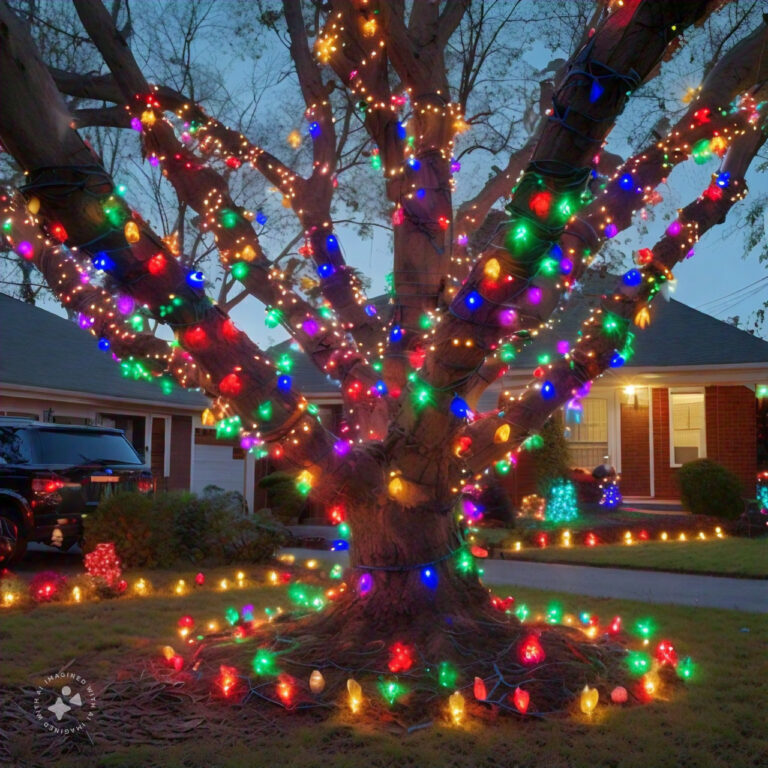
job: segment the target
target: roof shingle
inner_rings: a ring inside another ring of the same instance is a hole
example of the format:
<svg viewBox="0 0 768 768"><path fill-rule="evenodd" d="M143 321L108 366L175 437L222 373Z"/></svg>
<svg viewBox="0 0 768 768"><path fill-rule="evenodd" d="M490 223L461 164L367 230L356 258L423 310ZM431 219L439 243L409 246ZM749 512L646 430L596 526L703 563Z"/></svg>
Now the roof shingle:
<svg viewBox="0 0 768 768"><path fill-rule="evenodd" d="M84 332L76 324L45 310L0 293L0 382L4 383L118 397L134 400L153 401L159 404L205 407L208 399L200 392L175 387L169 395L162 394L158 385L145 381L135 381L122 376L119 365L112 360L110 354L99 350L94 337Z"/></svg>

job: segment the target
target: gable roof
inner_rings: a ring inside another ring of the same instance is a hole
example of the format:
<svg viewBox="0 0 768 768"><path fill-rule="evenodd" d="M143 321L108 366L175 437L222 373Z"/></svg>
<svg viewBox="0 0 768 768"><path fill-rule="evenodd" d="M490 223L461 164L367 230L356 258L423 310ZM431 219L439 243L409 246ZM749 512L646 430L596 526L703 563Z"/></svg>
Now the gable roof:
<svg viewBox="0 0 768 768"><path fill-rule="evenodd" d="M645 329L634 328L635 338L633 345L635 353L622 370L637 368L677 368L689 366L715 366L749 364L768 364L768 342L730 324L712 317L674 299L667 301L659 295L651 306L651 324ZM553 355L558 339L573 340L592 307L598 307L601 293L611 290L618 279L616 275L607 274L591 278L587 286L580 291L575 291L562 311L552 316L556 321L553 328L540 333L534 343L527 346L519 353L510 371L511 375L524 371L529 374L538 364L537 357L545 351ZM301 351L295 351L293 375L300 389L306 394L329 394L339 391L338 384L320 372ZM291 344L290 340L272 347L270 351L279 355L289 350Z"/></svg>
<svg viewBox="0 0 768 768"><path fill-rule="evenodd" d="M632 328L635 338L633 344L634 354L624 368L699 366L710 366L757 363L768 363L768 342L730 324L712 317L674 299L667 301L658 296L651 306L651 323L646 329ZM557 316L558 321L552 329L541 333L538 342L523 349L518 356L516 367L535 367L543 346L551 350L558 339L574 339L590 309L599 305L600 294L574 294L563 312Z"/></svg>
<svg viewBox="0 0 768 768"><path fill-rule="evenodd" d="M203 408L208 401L202 393L175 387L169 395L162 394L157 384L145 381L133 381L122 376L119 365L113 361L110 354L100 351L93 336L84 332L74 323L41 308L28 304L0 293L0 383L122 398L135 401L155 402L158 406L177 405Z"/></svg>

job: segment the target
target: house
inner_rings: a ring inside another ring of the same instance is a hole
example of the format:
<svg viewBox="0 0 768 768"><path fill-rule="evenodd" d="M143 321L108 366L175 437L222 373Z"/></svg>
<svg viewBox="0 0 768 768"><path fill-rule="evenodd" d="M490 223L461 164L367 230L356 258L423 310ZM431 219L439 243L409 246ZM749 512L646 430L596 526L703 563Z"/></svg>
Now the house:
<svg viewBox="0 0 768 768"><path fill-rule="evenodd" d="M156 383L125 378L110 353L99 350L95 339L72 322L40 308L0 294L0 415L23 417L56 423L105 425L122 429L139 454L151 468L158 488L201 491L209 484L244 493L252 505L255 483L255 459L233 442L216 441L215 430L203 426L200 417L209 400L200 392L176 388L164 395Z"/></svg>
<svg viewBox="0 0 768 768"><path fill-rule="evenodd" d="M682 463L706 456L728 467L740 478L745 496L753 496L757 466L757 422L756 389L768 382L768 342L673 299L666 301L660 296L653 304L651 324L644 330L635 329L634 355L623 368L611 369L593 384L578 420L566 412L566 433L573 465L591 469L607 460L621 475L621 492L626 496L662 500L680 499L676 477ZM589 311L615 283L615 275L595 278L582 292L575 293L551 330L540 332L537 343L522 350L508 373L485 391L478 406L481 411L495 409L501 390L519 391L529 381L543 351L554 356L558 339L573 340ZM294 380L308 398L322 401L330 427L341 418L341 402L336 384L315 369L305 356L295 353ZM517 468L502 480L516 504L526 494L536 491L532 453L519 453ZM278 355L288 350L290 341L272 348Z"/></svg>
<svg viewBox="0 0 768 768"><path fill-rule="evenodd" d="M676 501L680 496L677 475L683 463L708 456L737 474L745 497L754 497L757 468L757 390L768 381L768 342L675 300L659 298L653 303L651 324L644 330L635 329L634 354L624 367L609 370L594 383L577 419L565 411L566 435L573 465L591 470L604 461L615 466L620 475L623 496ZM560 322L540 336L540 344L523 349L509 373L485 394L481 405L493 408L499 390L517 390L529 381L542 347L554 351L558 339L574 339L581 324L599 297L599 285L588 294L575 294ZM508 476L508 489L515 500L535 490L533 459L529 452L521 452L516 470ZM607 276L604 291L616 280Z"/></svg>
<svg viewBox="0 0 768 768"><path fill-rule="evenodd" d="M768 383L768 343L677 301L659 299L654 303L650 327L636 333L634 357L623 367L611 370L595 382L583 402L579 420L565 416L573 464L590 469L606 460L618 469L624 496L664 500L680 498L675 476L683 463L705 455L727 466L741 479L745 496L753 496L757 462L757 388ZM0 415L23 416L60 423L101 424L120 427L152 468L160 488L202 491L208 484L242 492L252 510L266 505L266 496L256 485L271 469L269 463L243 451L237 442L217 440L214 429L203 426L200 415L208 402L202 393L177 389L165 396L154 383L125 379L110 355L99 350L94 339L68 320L0 294ZM543 350L554 354L558 339L574 339L584 318L613 280L608 276L581 293L575 293L553 329L540 333L538 344L521 350L512 369L484 393L478 409L493 410L501 390L516 390L527 384ZM342 407L338 384L318 370L294 345L292 377L303 393L318 406L320 419L333 432L341 425ZM535 489L532 454L522 451L516 470L502 479L515 502ZM274 360L293 346L288 340L270 349Z"/></svg>

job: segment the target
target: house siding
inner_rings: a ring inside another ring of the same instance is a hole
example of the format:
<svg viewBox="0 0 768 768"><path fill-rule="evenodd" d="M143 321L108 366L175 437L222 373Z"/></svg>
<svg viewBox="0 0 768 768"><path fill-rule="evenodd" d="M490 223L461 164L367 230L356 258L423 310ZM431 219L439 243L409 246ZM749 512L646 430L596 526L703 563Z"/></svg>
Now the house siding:
<svg viewBox="0 0 768 768"><path fill-rule="evenodd" d="M649 413L649 406L645 404L636 406L632 404L621 403L620 409L620 437L622 464L620 485L622 494L626 496L650 496Z"/></svg>
<svg viewBox="0 0 768 768"><path fill-rule="evenodd" d="M748 497L753 496L757 469L756 432L756 409L753 390L744 386L711 386L705 388L706 456L736 473L742 485L742 493ZM655 494L658 498L677 499L680 495L678 478L679 468L670 467L669 398L667 388L653 389L654 452Z"/></svg>

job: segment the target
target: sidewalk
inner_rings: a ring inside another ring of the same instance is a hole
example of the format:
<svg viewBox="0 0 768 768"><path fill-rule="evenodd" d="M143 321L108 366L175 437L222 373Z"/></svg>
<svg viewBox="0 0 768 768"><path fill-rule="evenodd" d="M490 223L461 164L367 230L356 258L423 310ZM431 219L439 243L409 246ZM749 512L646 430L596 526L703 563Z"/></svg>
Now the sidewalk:
<svg viewBox="0 0 768 768"><path fill-rule="evenodd" d="M703 576L662 572L502 560L483 560L482 565L485 572L484 581L489 584L527 587L601 597L628 599L651 603L673 604L761 613L768 613L768 580ZM330 552L311 549L289 548L284 552L293 553L299 561L313 558L325 563L347 565L348 559L347 552Z"/></svg>

